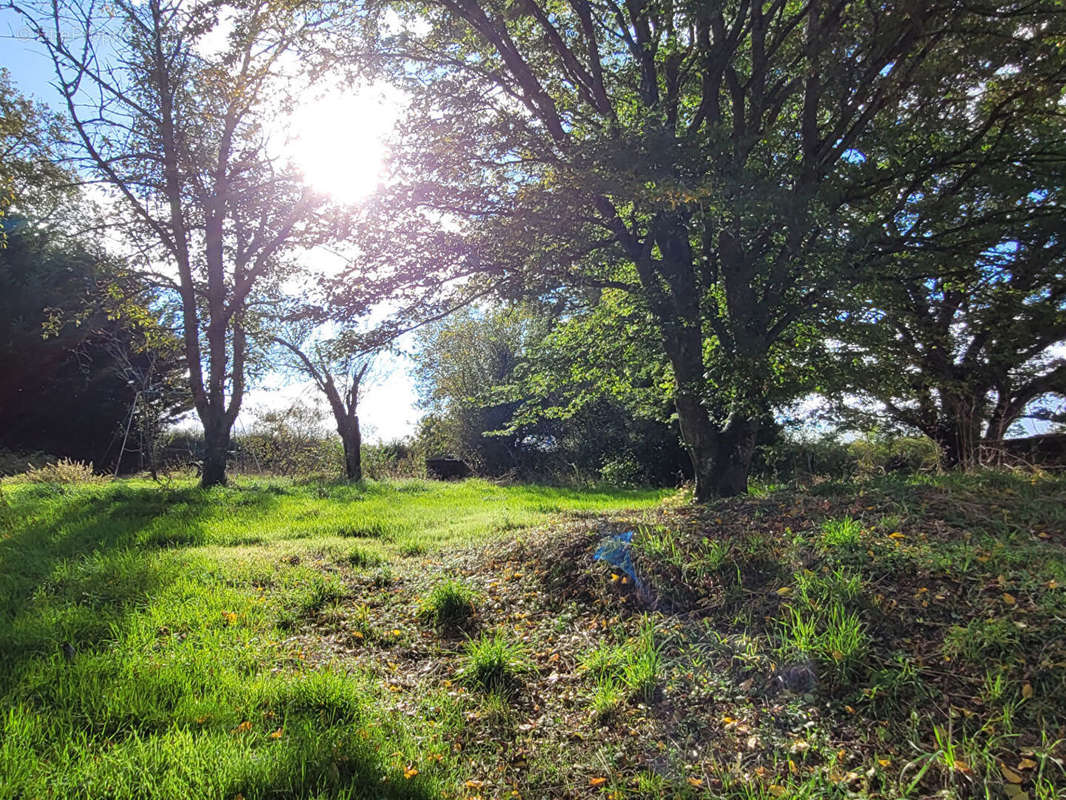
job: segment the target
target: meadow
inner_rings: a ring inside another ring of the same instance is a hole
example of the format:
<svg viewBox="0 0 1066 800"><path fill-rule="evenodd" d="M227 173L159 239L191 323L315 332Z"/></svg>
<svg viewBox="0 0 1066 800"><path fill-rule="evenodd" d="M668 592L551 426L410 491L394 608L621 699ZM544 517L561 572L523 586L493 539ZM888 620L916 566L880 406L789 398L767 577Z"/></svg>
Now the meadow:
<svg viewBox="0 0 1066 800"><path fill-rule="evenodd" d="M4 479L0 501L0 798L545 798L1007 797L1066 798L1066 479L991 471L977 475L881 479L806 487L762 487L755 495L693 508L676 492L398 481L357 485L244 478L223 489L127 480L90 484L53 484ZM632 530L627 562L593 559L607 537Z"/></svg>

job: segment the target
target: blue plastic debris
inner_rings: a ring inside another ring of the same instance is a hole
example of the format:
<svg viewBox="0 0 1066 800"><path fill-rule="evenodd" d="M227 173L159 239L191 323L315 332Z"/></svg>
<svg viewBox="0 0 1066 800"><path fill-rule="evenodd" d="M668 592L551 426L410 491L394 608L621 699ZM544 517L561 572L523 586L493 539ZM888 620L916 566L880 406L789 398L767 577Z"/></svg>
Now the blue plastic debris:
<svg viewBox="0 0 1066 800"><path fill-rule="evenodd" d="M605 539L594 553L593 560L601 560L622 571L632 580L635 587L640 591L644 591L644 586L637 574L631 555L633 531L627 531Z"/></svg>

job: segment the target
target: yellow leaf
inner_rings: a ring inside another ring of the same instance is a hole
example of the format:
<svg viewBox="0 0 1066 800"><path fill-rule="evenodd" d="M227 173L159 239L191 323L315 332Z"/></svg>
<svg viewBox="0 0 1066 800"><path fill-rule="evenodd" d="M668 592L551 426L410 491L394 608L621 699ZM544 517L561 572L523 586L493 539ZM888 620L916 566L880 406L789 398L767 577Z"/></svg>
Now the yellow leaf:
<svg viewBox="0 0 1066 800"><path fill-rule="evenodd" d="M1021 784L1024 780L1022 776L1015 772L1004 764L1000 764L1000 769L1006 781L1013 784Z"/></svg>
<svg viewBox="0 0 1066 800"><path fill-rule="evenodd" d="M1022 691L1021 691L1023 699L1029 699L1033 697L1033 688L1030 682L1025 682L1022 687Z"/></svg>
<svg viewBox="0 0 1066 800"><path fill-rule="evenodd" d="M901 540L906 538L905 535L898 531L889 534L889 538L897 540Z"/></svg>
<svg viewBox="0 0 1066 800"><path fill-rule="evenodd" d="M785 787L775 784L771 784L768 788L769 793L775 797L781 797L786 794L787 791Z"/></svg>
<svg viewBox="0 0 1066 800"><path fill-rule="evenodd" d="M607 777L594 777L589 779L589 785L592 787L597 787L601 786L607 782Z"/></svg>
<svg viewBox="0 0 1066 800"><path fill-rule="evenodd" d="M688 777L687 781L690 785L694 787L698 787L702 786L703 782L702 778Z"/></svg>
<svg viewBox="0 0 1066 800"><path fill-rule="evenodd" d="M472 779L464 782L464 787L472 789L478 789L482 788L484 784L483 781Z"/></svg>
<svg viewBox="0 0 1066 800"><path fill-rule="evenodd" d="M269 735L269 739L280 739L283 734L283 728L279 727L279 728L270 734Z"/></svg>
<svg viewBox="0 0 1066 800"><path fill-rule="evenodd" d="M238 725L235 732L243 733L251 730L253 724L249 721L244 721Z"/></svg>
<svg viewBox="0 0 1066 800"><path fill-rule="evenodd" d="M419 769L412 767L405 767L404 772L404 778L408 780L419 774Z"/></svg>
<svg viewBox="0 0 1066 800"><path fill-rule="evenodd" d="M891 763L890 759L884 758L878 758L878 764L883 767L888 767Z"/></svg>
<svg viewBox="0 0 1066 800"><path fill-rule="evenodd" d="M1017 770L1026 770L1035 768L1037 765L1037 763L1031 759L1026 758L1022 758L1017 765Z"/></svg>
<svg viewBox="0 0 1066 800"><path fill-rule="evenodd" d="M783 596L790 594L792 592L792 588L787 586L783 586L777 590L777 594Z"/></svg>
<svg viewBox="0 0 1066 800"><path fill-rule="evenodd" d="M1016 604L1016 598L1012 595L1008 593L1003 593L1002 598L1003 602L1008 605L1012 606Z"/></svg>

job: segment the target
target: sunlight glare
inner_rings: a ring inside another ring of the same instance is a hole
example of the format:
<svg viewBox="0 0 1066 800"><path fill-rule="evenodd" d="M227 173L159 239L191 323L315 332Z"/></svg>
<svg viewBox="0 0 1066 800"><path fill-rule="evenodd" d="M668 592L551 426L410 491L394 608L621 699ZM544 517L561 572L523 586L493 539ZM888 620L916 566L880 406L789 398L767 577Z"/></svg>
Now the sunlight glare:
<svg viewBox="0 0 1066 800"><path fill-rule="evenodd" d="M384 167L388 152L388 138L397 120L400 109L400 101L394 89L378 85L354 93L328 92L306 102L294 112L292 147L294 159L311 187L330 196L339 203L353 204L365 199L377 189L384 177Z"/></svg>

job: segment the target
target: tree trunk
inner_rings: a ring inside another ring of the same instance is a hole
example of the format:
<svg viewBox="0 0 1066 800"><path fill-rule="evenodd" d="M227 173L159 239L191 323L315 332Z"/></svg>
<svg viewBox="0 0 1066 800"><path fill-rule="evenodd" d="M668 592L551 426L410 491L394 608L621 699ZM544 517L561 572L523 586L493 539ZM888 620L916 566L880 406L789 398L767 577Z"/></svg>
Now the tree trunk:
<svg viewBox="0 0 1066 800"><path fill-rule="evenodd" d="M975 403L967 397L949 397L943 402L940 413L940 420L934 438L941 448L944 466L950 469L970 470L980 465L981 428L980 420L974 410Z"/></svg>
<svg viewBox="0 0 1066 800"><path fill-rule="evenodd" d="M227 481L226 469L228 452L230 447L230 427L225 423L224 414L215 412L204 423L205 444L200 486L204 489L219 485L226 485Z"/></svg>
<svg viewBox="0 0 1066 800"><path fill-rule="evenodd" d="M748 489L748 477L760 422L736 414L719 435L713 472L714 482L713 492L716 497L731 497L746 493Z"/></svg>
<svg viewBox="0 0 1066 800"><path fill-rule="evenodd" d="M708 417L707 413L697 398L688 393L684 393L678 388L675 398L675 405L678 415L682 438L684 444L692 462L695 481L694 498L695 502L706 502L717 496L715 476L716 472L716 432Z"/></svg>
<svg viewBox="0 0 1066 800"><path fill-rule="evenodd" d="M338 432L341 438L344 452L345 474L348 481L357 482L363 479L361 464L361 435L358 417L354 416L342 424L338 419Z"/></svg>

